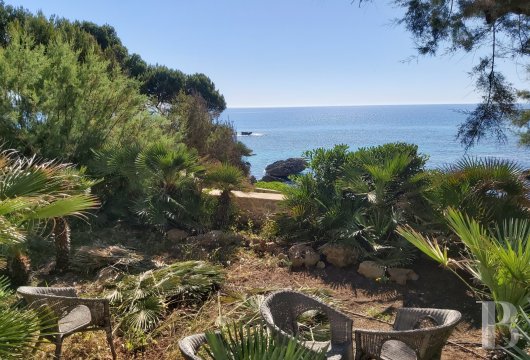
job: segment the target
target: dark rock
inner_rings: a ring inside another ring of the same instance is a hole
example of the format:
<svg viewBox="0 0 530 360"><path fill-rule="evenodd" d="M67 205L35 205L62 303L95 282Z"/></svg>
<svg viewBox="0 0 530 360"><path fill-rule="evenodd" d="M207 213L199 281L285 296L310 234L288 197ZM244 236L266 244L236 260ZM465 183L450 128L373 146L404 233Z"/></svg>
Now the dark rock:
<svg viewBox="0 0 530 360"><path fill-rule="evenodd" d="M306 161L301 158L289 158L289 159L277 161L267 166L265 170L266 175L277 178L282 178L287 179L291 175L297 174L301 172L306 169L307 165Z"/></svg>

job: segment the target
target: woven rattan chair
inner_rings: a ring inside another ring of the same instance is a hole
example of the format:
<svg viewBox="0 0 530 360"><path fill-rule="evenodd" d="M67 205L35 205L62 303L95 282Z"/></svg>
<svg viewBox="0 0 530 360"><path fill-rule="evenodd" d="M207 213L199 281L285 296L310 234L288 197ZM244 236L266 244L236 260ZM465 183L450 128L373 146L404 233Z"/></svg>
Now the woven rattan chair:
<svg viewBox="0 0 530 360"><path fill-rule="evenodd" d="M440 359L443 347L452 332L461 319L461 313L455 310L451 310L416 308L403 308L398 310L392 331L368 330L355 330L356 352L355 360L367 359L388 360L429 360ZM424 322L429 322L429 327L420 328Z"/></svg>
<svg viewBox="0 0 530 360"><path fill-rule="evenodd" d="M59 359L61 355L62 343L64 338L75 333L85 331L106 330L107 340L111 349L113 359L116 359L116 354L112 338L112 331L109 307L109 303L107 299L92 299L78 298L76 292L75 288L32 287L31 287L19 287L16 292L24 298L30 307L35 308L43 308L50 309L57 318L57 323L48 331L52 334L43 336L54 343L56 347L55 352L55 358Z"/></svg>
<svg viewBox="0 0 530 360"><path fill-rule="evenodd" d="M206 337L204 333L192 335L184 338L179 341L179 348L181 353L185 360L203 360L201 357L197 356L200 347L207 342Z"/></svg>
<svg viewBox="0 0 530 360"><path fill-rule="evenodd" d="M309 310L315 310L319 311L327 316L329 320L331 333L331 341L325 342L319 342L307 341L302 343L308 348L318 351L327 348L326 359L341 360L349 360L353 358L352 339L352 320L343 314L314 298L294 291L282 290L271 294L265 299L260 308L261 314L270 330L277 336L294 340L298 333L298 327L297 320L300 315Z"/></svg>

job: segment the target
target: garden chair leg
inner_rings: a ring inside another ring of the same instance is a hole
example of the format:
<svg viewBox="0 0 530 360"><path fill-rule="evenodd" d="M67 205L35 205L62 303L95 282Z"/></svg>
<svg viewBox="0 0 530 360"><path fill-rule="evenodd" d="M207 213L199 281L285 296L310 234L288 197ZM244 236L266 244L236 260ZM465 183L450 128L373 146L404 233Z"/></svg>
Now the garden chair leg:
<svg viewBox="0 0 530 360"><path fill-rule="evenodd" d="M59 360L61 356L62 348L62 341L63 341L62 337L58 336L55 345L56 345L55 354L55 360Z"/></svg>
<svg viewBox="0 0 530 360"><path fill-rule="evenodd" d="M109 327L106 331L107 340L111 349L112 355L113 360L116 360L116 356L117 357L113 341L112 332L112 331Z"/></svg>

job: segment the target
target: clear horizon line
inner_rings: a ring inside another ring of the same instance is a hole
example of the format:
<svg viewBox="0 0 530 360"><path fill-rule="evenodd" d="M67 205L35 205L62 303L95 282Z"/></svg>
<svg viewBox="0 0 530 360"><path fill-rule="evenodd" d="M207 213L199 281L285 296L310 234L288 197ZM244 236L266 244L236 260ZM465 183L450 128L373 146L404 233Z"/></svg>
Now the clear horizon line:
<svg viewBox="0 0 530 360"><path fill-rule="evenodd" d="M463 103L454 102L456 103L397 103L375 104L357 104L335 105L280 105L276 106L272 105L258 106L227 106L227 109L252 109L283 108L292 108L329 107L353 107L376 106L408 106L415 105L419 106L424 105L475 105L479 103L475 102L470 102L466 103L462 102Z"/></svg>

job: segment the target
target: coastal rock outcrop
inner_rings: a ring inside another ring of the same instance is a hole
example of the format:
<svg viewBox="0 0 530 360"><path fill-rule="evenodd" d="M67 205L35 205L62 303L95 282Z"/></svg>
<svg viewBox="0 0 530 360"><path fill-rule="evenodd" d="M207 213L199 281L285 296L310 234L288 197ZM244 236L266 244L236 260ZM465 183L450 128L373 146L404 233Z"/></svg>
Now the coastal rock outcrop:
<svg viewBox="0 0 530 360"><path fill-rule="evenodd" d="M286 181L290 175L298 174L299 173L306 169L307 165L306 161L302 158L289 158L285 160L280 160L273 163L267 166L265 170L266 174L262 180L263 181Z"/></svg>

